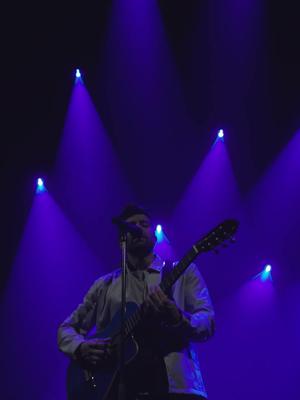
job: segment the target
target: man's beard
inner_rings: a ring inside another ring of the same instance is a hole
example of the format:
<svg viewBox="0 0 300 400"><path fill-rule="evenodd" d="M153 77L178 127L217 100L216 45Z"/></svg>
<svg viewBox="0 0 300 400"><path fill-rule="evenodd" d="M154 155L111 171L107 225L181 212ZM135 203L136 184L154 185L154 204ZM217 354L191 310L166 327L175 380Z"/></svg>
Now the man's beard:
<svg viewBox="0 0 300 400"><path fill-rule="evenodd" d="M154 244L151 242L147 240L143 243L140 243L140 244L132 242L128 248L128 252L133 255L139 258L141 258L145 257L152 252L154 248Z"/></svg>

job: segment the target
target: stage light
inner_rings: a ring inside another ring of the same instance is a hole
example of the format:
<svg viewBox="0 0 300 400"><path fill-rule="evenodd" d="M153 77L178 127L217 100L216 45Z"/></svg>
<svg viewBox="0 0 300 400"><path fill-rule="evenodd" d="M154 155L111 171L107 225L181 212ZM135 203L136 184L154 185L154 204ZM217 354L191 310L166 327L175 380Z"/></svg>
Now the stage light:
<svg viewBox="0 0 300 400"><path fill-rule="evenodd" d="M162 226L161 225L157 225L155 231L155 235L157 239L158 244L164 240L164 234L162 228Z"/></svg>
<svg viewBox="0 0 300 400"><path fill-rule="evenodd" d="M224 131L223 129L219 129L212 145L212 147L214 147L219 143L220 147L223 142L224 144Z"/></svg>
<svg viewBox="0 0 300 400"><path fill-rule="evenodd" d="M272 268L270 264L266 264L262 272L260 273L260 277L262 281L271 280L272 280L271 270Z"/></svg>
<svg viewBox="0 0 300 400"><path fill-rule="evenodd" d="M161 225L157 225L156 230L156 231L159 235L162 231L162 226Z"/></svg>
<svg viewBox="0 0 300 400"><path fill-rule="evenodd" d="M218 133L218 138L222 139L223 137L224 139L224 133L223 129L220 129Z"/></svg>
<svg viewBox="0 0 300 400"><path fill-rule="evenodd" d="M79 69L77 67L76 71L76 75L75 73L77 79L80 79L81 78L81 74Z"/></svg>
<svg viewBox="0 0 300 400"><path fill-rule="evenodd" d="M42 178L38 178L36 182L36 193L42 193L47 191Z"/></svg>
<svg viewBox="0 0 300 400"><path fill-rule="evenodd" d="M272 266L269 264L265 264L264 269L252 278L255 279L259 279L264 282L265 281L269 280L272 281L272 275L271 270L272 272Z"/></svg>
<svg viewBox="0 0 300 400"><path fill-rule="evenodd" d="M40 178L38 178L37 181L37 185L40 187L42 187L44 184L43 180Z"/></svg>
<svg viewBox="0 0 300 400"><path fill-rule="evenodd" d="M270 266L269 264L265 266L265 270L267 273L271 272L272 266L271 268L271 264Z"/></svg>

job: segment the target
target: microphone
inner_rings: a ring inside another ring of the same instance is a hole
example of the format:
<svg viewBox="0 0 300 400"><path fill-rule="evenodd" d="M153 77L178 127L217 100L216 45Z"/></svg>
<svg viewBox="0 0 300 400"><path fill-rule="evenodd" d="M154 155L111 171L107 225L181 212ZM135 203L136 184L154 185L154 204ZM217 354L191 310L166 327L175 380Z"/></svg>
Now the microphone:
<svg viewBox="0 0 300 400"><path fill-rule="evenodd" d="M113 221L114 224L118 226L121 233L129 233L133 236L136 237L140 237L144 234L143 233L142 229L137 226L136 225L117 218L114 218Z"/></svg>

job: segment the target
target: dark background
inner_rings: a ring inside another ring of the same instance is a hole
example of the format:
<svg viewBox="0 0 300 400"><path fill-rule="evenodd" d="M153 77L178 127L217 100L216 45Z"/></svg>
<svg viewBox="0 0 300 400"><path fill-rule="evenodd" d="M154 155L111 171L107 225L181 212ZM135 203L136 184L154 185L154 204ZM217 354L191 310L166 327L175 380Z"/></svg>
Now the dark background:
<svg viewBox="0 0 300 400"><path fill-rule="evenodd" d="M0 274L0 299L2 362L0 394L6 400L24 398L50 400L65 399L65 373L67 358L58 352L56 341L57 327L78 303L94 279L114 266L111 253L116 261L119 256L114 227L110 223L110 213L127 195L122 185L128 183L138 201L150 208L156 221L161 222L166 230L174 223L174 249L182 253L203 232L225 216L233 216L241 220L236 247L232 246L217 257L212 254L203 255L199 265L209 288L216 312L216 333L213 339L198 346L201 369L211 399L299 399L300 315L299 282L299 200L300 190L299 138L300 62L299 7L297 2L250 0L130 0L88 1L11 2L1 6L1 66L0 225L1 229ZM251 280L267 263L271 263L273 281ZM49 194L35 196L35 178L45 176ZM225 143L210 149L219 128L225 130ZM74 73L77 66L81 69L85 86L74 86ZM122 176L113 169L115 153L120 163ZM65 129L71 99L75 100ZM106 141L107 135L114 146L114 153ZM89 94L98 112L94 113ZM100 186L94 187L99 175ZM67 176L69 185L63 186Z"/></svg>
<svg viewBox="0 0 300 400"><path fill-rule="evenodd" d="M1 96L2 100L1 113L0 179L1 185L1 282L4 283L18 245L34 193L32 177L49 172L54 162L74 81L74 70L78 65L84 73L86 85L102 118L128 177L141 201L150 204L156 214L165 215L172 211L187 182L199 166L199 162L209 147L215 132L221 127L228 131L227 144L242 195L246 195L254 183L299 127L300 73L299 7L298 2L263 1L255 4L261 25L251 50L253 55L251 68L243 64L243 57L234 61L227 61L228 48L222 45L222 39L227 33L231 21L221 15L227 6L218 1L158 1L172 55L175 62L187 109L197 131L179 130L174 133L172 143L161 140L159 154L164 154L164 169L161 180L157 179L155 191L151 189L151 175L158 175L160 167L153 162L154 143L148 154L144 153L139 160L139 174L136 173L136 149L143 145L135 140L130 142L130 131L114 131L105 93L100 96L99 83L99 60L111 8L111 1L88 1L82 2L27 2L13 3L2 8L1 49ZM242 96L238 96L239 81L234 79L237 73L246 69L246 83ZM183 147L186 156L179 174L174 174L174 167L181 160ZM220 56L217 68L211 56L214 47L218 48ZM168 176L168 190L164 189ZM213 14L219 16L217 20L212 19ZM146 146L152 146L149 139Z"/></svg>

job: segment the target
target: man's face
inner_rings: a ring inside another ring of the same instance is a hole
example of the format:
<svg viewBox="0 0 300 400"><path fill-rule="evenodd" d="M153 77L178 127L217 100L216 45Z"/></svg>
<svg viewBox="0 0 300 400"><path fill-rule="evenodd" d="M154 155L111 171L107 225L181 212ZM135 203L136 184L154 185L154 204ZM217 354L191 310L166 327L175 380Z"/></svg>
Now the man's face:
<svg viewBox="0 0 300 400"><path fill-rule="evenodd" d="M155 232L151 223L150 218L143 214L136 214L126 219L126 222L133 224L140 228L143 234L139 237L135 237L128 233L127 247L129 252L135 254L142 255L146 255L150 253L153 249L156 242Z"/></svg>

